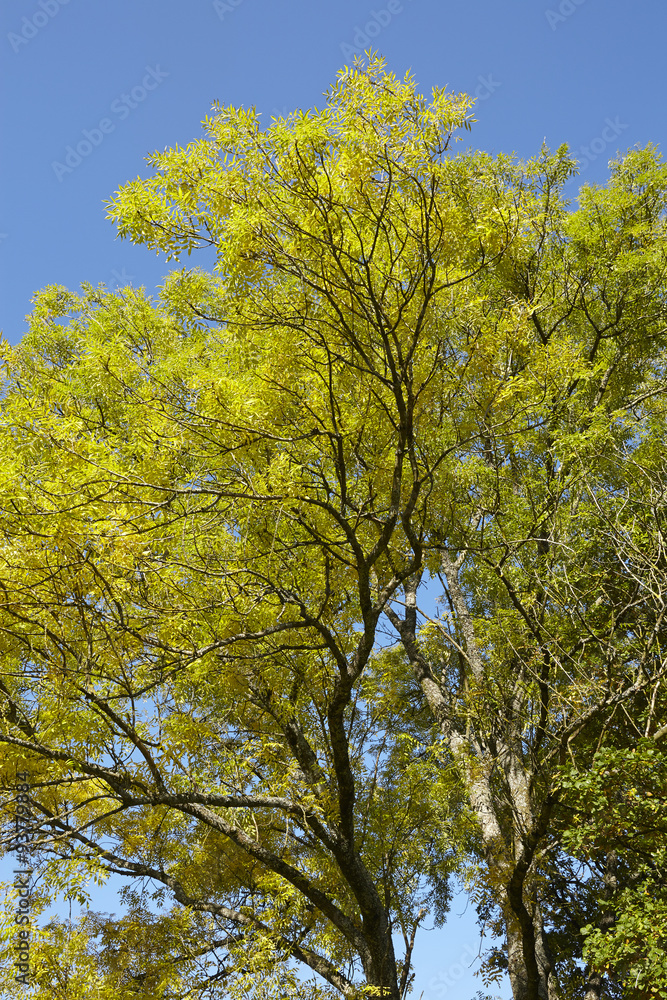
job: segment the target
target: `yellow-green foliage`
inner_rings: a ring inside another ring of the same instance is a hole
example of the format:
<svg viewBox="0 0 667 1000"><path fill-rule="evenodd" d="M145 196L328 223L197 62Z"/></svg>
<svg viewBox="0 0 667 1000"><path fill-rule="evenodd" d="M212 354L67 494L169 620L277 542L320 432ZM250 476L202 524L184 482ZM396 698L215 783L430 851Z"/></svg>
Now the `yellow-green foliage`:
<svg viewBox="0 0 667 1000"><path fill-rule="evenodd" d="M480 877L501 898L523 834L504 789L502 739L526 756L531 796L550 794L558 739L600 693L629 683L626 668L601 659L602 635L635 664L647 649L640 626L619 631L610 606L623 588L610 568L619 555L656 588L664 554L661 441L664 428L664 168L654 150L636 151L614 165L609 187L584 189L579 209L571 212L560 191L574 168L565 147L522 165L510 157L455 152L454 142L471 123L471 99L436 89L429 101L376 58L340 74L323 108L262 124L253 109L216 108L197 142L150 156L151 175L123 186L109 206L121 234L175 260L205 245L215 250L215 270L173 269L154 300L142 291L49 287L36 296L29 332L16 349L4 345L0 430L0 769L11 823L15 772L29 771L43 904L63 888L84 899L87 881L113 872L159 885L175 905L156 914L132 897L125 916L48 924L34 940L34 997L111 997L372 995L383 985L394 1000L409 986L410 940L427 909L444 920L450 871L481 871L484 849L470 787L487 778L507 835ZM443 552L462 553L461 585L470 609L410 626L409 585L441 571ZM296 959L325 978L304 985L289 963ZM415 680L424 663L445 707ZM643 514L629 490L640 485L655 501ZM395 958L391 931L404 936L404 958ZM18 995L7 965L2 990ZM476 643L481 669L469 669Z"/></svg>

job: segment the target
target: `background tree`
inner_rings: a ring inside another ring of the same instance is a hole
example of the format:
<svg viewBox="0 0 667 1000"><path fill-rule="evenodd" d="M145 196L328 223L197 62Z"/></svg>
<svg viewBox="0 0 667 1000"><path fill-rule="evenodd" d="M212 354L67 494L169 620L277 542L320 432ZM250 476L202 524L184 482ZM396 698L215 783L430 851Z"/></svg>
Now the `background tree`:
<svg viewBox="0 0 667 1000"><path fill-rule="evenodd" d="M658 456L658 442L664 439L664 169L648 149L616 163L607 190L584 189L579 212L566 214L558 198L558 173L539 180L542 215L532 219L536 240L513 243L499 265L479 279L488 290L487 308L493 322L508 300L529 314L531 352L519 353L515 339L508 384L524 385L532 426L519 436L513 433L502 391L485 408L472 490L461 495L442 527L442 553L434 545L433 572L440 565L448 615L419 632L416 613L392 618L454 755L460 754L484 839L485 905L496 906L507 947L495 959L508 969L516 997L551 996L568 983L567 965L581 953L576 937L547 932L543 904L562 883L562 855L558 855L560 814L567 805L558 771L574 753L583 759L612 739L620 717L628 750L642 726L646 736L662 729L659 693L664 673L664 464ZM664 988L646 963L648 981L660 991Z"/></svg>
<svg viewBox="0 0 667 1000"><path fill-rule="evenodd" d="M469 123L469 100L436 90L429 104L376 60L340 76L322 111L294 115L262 131L254 112L220 108L198 143L151 157L154 177L125 186L110 207L121 233L173 257L206 245L216 252L216 271L175 270L155 303L138 293L48 289L37 298L29 335L6 358L3 422L2 605L3 779L10 785L17 768L30 770L38 849L54 886L112 872L157 886L175 905L158 919L133 895L122 921L84 919L73 960L78 975L97 975L96 988L139 996L338 993L400 997L408 991L413 936L429 907L442 919L451 867L467 870L484 911L495 914L507 946L488 968L507 967L518 1000L588 989L578 971L584 936L610 908L591 877L582 886L588 923L553 927L570 881L561 857L590 859L595 839L572 839L580 773L594 753L633 742L622 715L642 720L647 739L663 728L663 541L660 503L645 511L639 528L633 490L645 466L658 497L663 477L656 450L664 421L664 166L651 148L619 160L606 190L585 189L579 211L569 212L560 190L574 169L564 149L527 163L449 151L452 134ZM61 932L55 924L41 952L36 995L57 996L58 978L47 960ZM418 611L421 581L440 579L445 610L439 618ZM141 961L141 923L152 922L164 947ZM287 961L298 960L329 986L299 986ZM587 952L592 978L605 959L606 938ZM392 933L401 930L405 950L397 957Z"/></svg>

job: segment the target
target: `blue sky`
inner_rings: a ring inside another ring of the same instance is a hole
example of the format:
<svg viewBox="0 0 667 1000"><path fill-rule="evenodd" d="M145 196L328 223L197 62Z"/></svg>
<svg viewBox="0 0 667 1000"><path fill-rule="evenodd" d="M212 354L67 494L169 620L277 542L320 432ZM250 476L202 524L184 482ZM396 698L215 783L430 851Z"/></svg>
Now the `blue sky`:
<svg viewBox="0 0 667 1000"><path fill-rule="evenodd" d="M316 104L342 64L352 62L352 45L370 43L384 53L392 70L401 75L410 67L424 91L443 84L478 95L477 122L469 141L478 148L533 156L544 140L553 148L566 141L580 155L583 179L605 180L608 158L636 143L663 142L665 127L663 67L667 14L662 0L468 0L467 4L444 0L228 0L114 0L3 0L0 18L3 147L0 219L0 327L11 343L21 339L34 290L54 282L76 288L82 280L114 286L128 282L154 288L166 271L165 262L143 249L118 240L101 204L125 181L143 172L146 153L195 138L213 101L256 106L266 116ZM67 170L67 146L91 151ZM106 119L108 132L99 132L99 123Z"/></svg>
<svg viewBox="0 0 667 1000"><path fill-rule="evenodd" d="M372 46L387 57L389 68L399 75L411 68L424 93L436 85L477 95L477 122L467 143L490 152L516 152L521 158L536 155L544 139L553 148L567 141L581 162L581 179L604 183L610 158L636 144L664 144L666 126L663 71L667 16L664 0L468 0L467 4L438 0L216 0L3 0L0 16L3 146L0 219L0 328L12 344L21 340L33 291L53 282L75 288L82 282L157 287L169 268L164 261L142 248L117 240L102 203L125 181L147 171L142 159L150 152L194 139L213 101L256 107L267 117L322 103L322 93L356 51ZM470 1000L483 984L467 970L479 943L471 906L459 896L445 931L423 933L415 951L418 975L413 996L431 1000ZM103 892L96 901L100 909L113 907L113 898ZM569 184L575 199L578 181Z"/></svg>

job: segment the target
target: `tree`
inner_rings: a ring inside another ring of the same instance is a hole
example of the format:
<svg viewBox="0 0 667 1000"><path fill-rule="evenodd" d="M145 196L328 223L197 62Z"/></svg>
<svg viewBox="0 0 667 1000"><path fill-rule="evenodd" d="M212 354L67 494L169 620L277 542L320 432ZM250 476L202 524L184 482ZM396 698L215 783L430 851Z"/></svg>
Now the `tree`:
<svg viewBox="0 0 667 1000"><path fill-rule="evenodd" d="M48 288L37 297L28 336L5 356L1 602L4 782L28 772L36 852L53 887L116 873L157 888L156 905L169 895L173 908L156 916L134 889L121 921L89 916L77 930L71 970L104 995L181 996L379 995L397 1000L409 990L414 937L428 910L443 920L451 870L467 871L483 913L495 919L507 947L489 957L488 974L507 966L516 1000L584 994L579 967L589 922L553 925L572 883L560 862L599 848L572 835L584 763L606 747L629 753L624 712L651 742L662 737L664 656L664 479L657 446L664 431L666 171L654 149L640 150L617 162L607 189L585 188L578 212L569 212L561 187L575 169L564 147L528 163L450 150L455 133L470 126L470 100L435 90L430 104L376 59L341 74L322 111L298 113L263 130L255 112L219 107L199 142L150 157L155 176L124 186L109 207L121 233L175 259L204 245L216 252L215 271L175 270L154 302L139 292ZM63 996L54 946L63 930L53 924L38 955L37 996ZM421 583L440 580L443 615L418 610ZM588 910L610 908L591 877L577 887ZM633 491L642 474L655 493L641 512ZM303 987L293 975L294 960L322 978ZM142 960L142 926L162 945ZM625 845L628 872L645 875L632 845ZM587 953L590 985L605 948Z"/></svg>

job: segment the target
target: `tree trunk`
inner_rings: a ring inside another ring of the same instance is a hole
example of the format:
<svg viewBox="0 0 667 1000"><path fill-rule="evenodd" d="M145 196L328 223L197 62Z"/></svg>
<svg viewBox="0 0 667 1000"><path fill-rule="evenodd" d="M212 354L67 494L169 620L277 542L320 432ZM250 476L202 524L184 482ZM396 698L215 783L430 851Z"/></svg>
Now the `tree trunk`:
<svg viewBox="0 0 667 1000"><path fill-rule="evenodd" d="M618 886L618 880L617 876L618 860L617 852L613 849L607 852L604 876L604 886L603 897L611 902ZM605 977L600 973L587 968L587 975L585 1000L601 1000L604 996ZM613 929L616 920L614 908L610 906L604 910L598 921L598 926L604 933Z"/></svg>
<svg viewBox="0 0 667 1000"><path fill-rule="evenodd" d="M539 904L535 904L531 921L532 927L528 933L523 932L517 917L512 910L506 914L508 970L514 1000L557 1000L558 996L551 975L553 966L546 940Z"/></svg>
<svg viewBox="0 0 667 1000"><path fill-rule="evenodd" d="M600 1000L603 996L603 989L604 983L602 975L596 972L591 972L587 978L585 1000Z"/></svg>

